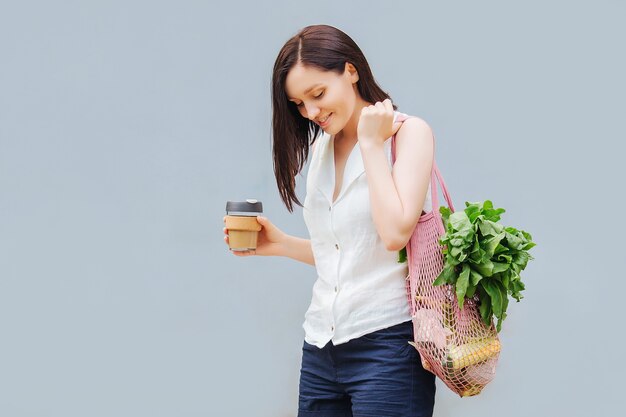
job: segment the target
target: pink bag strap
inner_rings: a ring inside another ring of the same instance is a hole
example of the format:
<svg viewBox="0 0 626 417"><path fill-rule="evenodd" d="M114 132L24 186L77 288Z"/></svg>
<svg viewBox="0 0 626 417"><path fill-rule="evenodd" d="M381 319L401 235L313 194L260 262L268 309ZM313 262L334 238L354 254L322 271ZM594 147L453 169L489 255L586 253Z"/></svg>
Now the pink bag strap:
<svg viewBox="0 0 626 417"><path fill-rule="evenodd" d="M437 166L433 151L433 161L431 173L431 187L432 207L432 211L439 214L439 202L435 179L438 181L441 187L445 201L446 201L451 212L455 212L453 204L444 180ZM391 147L392 149L392 163L395 163L396 158L395 134L392 137ZM401 123L410 118L416 116L410 116L403 113L399 113L395 121ZM433 141L435 141L434 134L433 135Z"/></svg>

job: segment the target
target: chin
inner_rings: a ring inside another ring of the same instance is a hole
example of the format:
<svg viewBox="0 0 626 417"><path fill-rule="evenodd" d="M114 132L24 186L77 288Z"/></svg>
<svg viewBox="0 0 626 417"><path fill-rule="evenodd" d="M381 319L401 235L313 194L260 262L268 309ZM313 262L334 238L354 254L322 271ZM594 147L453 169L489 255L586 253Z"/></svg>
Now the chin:
<svg viewBox="0 0 626 417"><path fill-rule="evenodd" d="M336 121L335 122L332 126L328 126L328 127L323 129L324 131L325 132L331 135L335 135L341 131L341 129L336 127L337 126Z"/></svg>
<svg viewBox="0 0 626 417"><path fill-rule="evenodd" d="M325 133L326 133L332 136L332 135L336 135L338 132L337 130L331 127L332 128L329 128L323 129Z"/></svg>

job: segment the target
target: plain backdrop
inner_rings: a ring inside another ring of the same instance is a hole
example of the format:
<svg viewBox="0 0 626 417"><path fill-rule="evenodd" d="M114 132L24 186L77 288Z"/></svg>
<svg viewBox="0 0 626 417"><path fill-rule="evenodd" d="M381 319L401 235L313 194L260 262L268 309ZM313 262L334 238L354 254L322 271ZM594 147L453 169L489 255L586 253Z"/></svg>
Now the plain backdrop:
<svg viewBox="0 0 626 417"><path fill-rule="evenodd" d="M227 251L222 232L225 201L252 198L262 200L267 217L289 234L308 237L300 207L290 214L279 199L272 168L270 81L273 62L283 43L305 25L323 23L345 30L362 48L378 81L403 112L422 117L435 131L437 160L458 210L468 201L490 200L506 210L501 223L529 231L538 245L522 277L528 288L521 303L512 302L500 336L503 346L495 380L477 397L460 399L438 381L435 416L610 416L620 412L624 383L623 295L625 291L623 202L626 75L624 48L626 7L623 1L315 1L91 1L1 1L0 6L0 415L8 417L242 416L279 417L296 416L304 317L316 275L313 267L284 258L237 258ZM298 180L298 194L303 200L306 169Z"/></svg>

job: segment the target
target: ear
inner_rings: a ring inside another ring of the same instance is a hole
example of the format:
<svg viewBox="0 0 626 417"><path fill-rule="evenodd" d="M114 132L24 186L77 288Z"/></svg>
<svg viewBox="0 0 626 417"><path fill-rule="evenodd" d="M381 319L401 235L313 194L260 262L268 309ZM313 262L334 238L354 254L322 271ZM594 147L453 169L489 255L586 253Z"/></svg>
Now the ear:
<svg viewBox="0 0 626 417"><path fill-rule="evenodd" d="M356 83L359 79L359 75L355 67L352 63L348 62L346 62L344 72L348 74L352 83Z"/></svg>

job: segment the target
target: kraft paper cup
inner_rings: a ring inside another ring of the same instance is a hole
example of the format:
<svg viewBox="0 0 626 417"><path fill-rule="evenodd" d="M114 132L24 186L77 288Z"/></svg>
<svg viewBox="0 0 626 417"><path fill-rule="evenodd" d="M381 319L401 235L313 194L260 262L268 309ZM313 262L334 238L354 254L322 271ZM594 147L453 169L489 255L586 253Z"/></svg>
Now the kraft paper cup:
<svg viewBox="0 0 626 417"><path fill-rule="evenodd" d="M228 231L229 241L229 249L235 251L242 251L255 250L257 246L258 234L262 227L256 220L256 216L263 214L262 203L253 199L249 199L245 201L228 201L226 207L226 227Z"/></svg>

